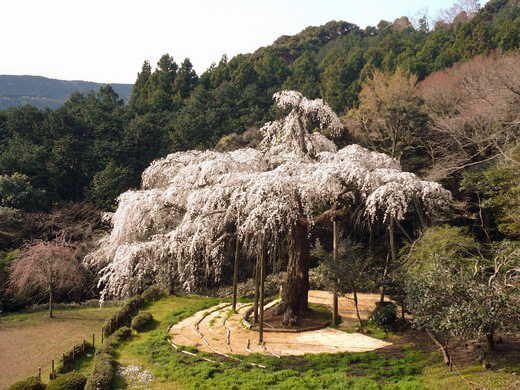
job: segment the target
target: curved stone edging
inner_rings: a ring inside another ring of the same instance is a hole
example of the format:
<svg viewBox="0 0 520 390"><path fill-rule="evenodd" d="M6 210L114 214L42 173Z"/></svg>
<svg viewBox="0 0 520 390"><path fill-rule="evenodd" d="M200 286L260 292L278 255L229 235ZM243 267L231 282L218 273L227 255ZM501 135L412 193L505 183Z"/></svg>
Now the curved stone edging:
<svg viewBox="0 0 520 390"><path fill-rule="evenodd" d="M317 353L356 352L370 351L387 346L389 343L362 335L345 333L345 324L357 322L353 300L349 297L340 297L339 304L340 314L345 320L338 329L330 327L313 331L297 332L291 329L269 329L273 324L268 322L264 324L265 330L263 343L257 343L255 335L259 335L256 328L252 334L243 319L247 310L251 321L252 303L237 305L237 312L229 317L223 314L227 309L221 305L201 311L170 328L172 347L186 345L193 345L202 351L227 356L234 360L240 355L255 353L267 354L278 357L292 355L302 355L306 353ZM361 315L366 318L380 298L379 294L363 294L360 301ZM331 293L319 291L313 291L309 295L309 302L327 304L331 301ZM209 324L213 318L221 318L213 324ZM196 327L198 321L201 335L197 332ZM209 346L204 342L203 337L211 345ZM201 316L205 317L205 321L200 321Z"/></svg>
<svg viewBox="0 0 520 390"><path fill-rule="evenodd" d="M288 328L273 328L275 327L267 328L264 327L263 331L266 332L296 333L312 331L319 330L328 327L330 324L330 320L321 324L314 326L303 328L294 329ZM249 317L253 311L255 307L250 307L244 314L242 321L245 327L249 329L254 331L258 331L258 324L251 324L249 321ZM280 299L269 302L265 307L264 305L264 309L270 308L280 301Z"/></svg>
<svg viewBox="0 0 520 390"><path fill-rule="evenodd" d="M294 329L286 328L264 328L263 331L266 332L293 333L299 333L313 331L323 329L329 326L330 325L330 321L329 321L322 324L310 327ZM251 330L256 331L258 331L257 327L259 326L255 324L251 328Z"/></svg>

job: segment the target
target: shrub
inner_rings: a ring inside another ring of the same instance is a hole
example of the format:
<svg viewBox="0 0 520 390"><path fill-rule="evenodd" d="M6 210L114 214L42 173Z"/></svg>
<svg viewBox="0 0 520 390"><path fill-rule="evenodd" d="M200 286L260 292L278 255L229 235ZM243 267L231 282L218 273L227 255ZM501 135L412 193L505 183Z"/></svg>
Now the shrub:
<svg viewBox="0 0 520 390"><path fill-rule="evenodd" d="M106 353L101 353L96 355L94 366L93 370L89 376L85 386L85 390L110 389L115 375L115 360L110 354Z"/></svg>
<svg viewBox="0 0 520 390"><path fill-rule="evenodd" d="M382 327L387 326L395 322L397 317L397 309L396 305L392 302L377 302L376 307L373 313L371 315L369 319L377 325Z"/></svg>
<svg viewBox="0 0 520 390"><path fill-rule="evenodd" d="M105 343L96 349L94 363L94 367L91 374L89 375L85 389L97 390L98 384L100 389L110 389L115 375L115 360L113 356L114 348L122 341L131 337L132 332L130 328L123 326L106 339Z"/></svg>
<svg viewBox="0 0 520 390"><path fill-rule="evenodd" d="M155 285L150 287L141 294L143 301L147 302L154 301L163 296L167 295L167 292L159 286Z"/></svg>
<svg viewBox="0 0 520 390"><path fill-rule="evenodd" d="M114 346L109 342L110 338L109 338L100 346L95 350L95 356L105 354L112 354L114 350Z"/></svg>
<svg viewBox="0 0 520 390"><path fill-rule="evenodd" d="M120 328L110 337L113 339L112 343L114 344L118 344L118 343L131 337L132 333L131 329L128 326L124 326Z"/></svg>
<svg viewBox="0 0 520 390"><path fill-rule="evenodd" d="M137 316L133 318L131 325L132 329L137 330L135 331L140 332L142 331L153 322L153 317L151 313L147 312L142 312L137 315Z"/></svg>
<svg viewBox="0 0 520 390"><path fill-rule="evenodd" d="M122 341L127 339L131 336L132 332L130 328L126 326L123 326L106 339L106 340L101 346L96 349L95 355L108 354L112 354L115 347Z"/></svg>
<svg viewBox="0 0 520 390"><path fill-rule="evenodd" d="M143 298L140 296L134 296L126 301L124 305L111 317L104 323L103 327L105 336L109 336L122 326L129 324L131 314L135 312L144 302Z"/></svg>
<svg viewBox="0 0 520 390"><path fill-rule="evenodd" d="M51 381L46 388L48 390L83 390L87 382L87 378L82 374L75 371L70 372L62 375L58 375L55 380Z"/></svg>
<svg viewBox="0 0 520 390"><path fill-rule="evenodd" d="M25 379L17 382L11 385L8 389L9 390L43 390L45 389L45 385L41 382L39 381L37 377L29 377Z"/></svg>

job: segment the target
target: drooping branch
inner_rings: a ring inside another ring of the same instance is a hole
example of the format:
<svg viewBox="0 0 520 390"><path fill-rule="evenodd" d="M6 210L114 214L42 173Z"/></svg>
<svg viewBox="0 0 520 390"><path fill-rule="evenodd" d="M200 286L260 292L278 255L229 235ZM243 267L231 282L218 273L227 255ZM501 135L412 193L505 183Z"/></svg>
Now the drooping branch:
<svg viewBox="0 0 520 390"><path fill-rule="evenodd" d="M422 181L411 173L402 172L398 161L384 154L372 152L357 145L351 145L338 151L333 143L318 133L304 134L309 153L305 156L292 135L297 121L294 113L291 118L267 124L263 150L244 149L226 153L212 151L175 153L152 163L143 174L143 189L122 194L119 199L119 206L112 218L113 230L103 241L99 250L87 256L86 263L101 270L100 285L105 296L125 296L141 291L151 283L175 283L190 292L207 283L220 283L234 248L229 243L232 239L239 240L244 257L255 258L264 246L268 260L272 261L285 251L284 247L289 243L289 267L286 291L297 291L296 295L283 297L284 305L291 308L284 314L290 323L294 322L300 309L305 306L308 285L309 229L336 214L350 212L349 206L355 205L357 217L371 220L404 220L415 195L427 212L447 204L451 194L436 183ZM299 99L303 127L308 116L319 119L320 126L333 125L335 116L324 103ZM278 95L288 105L294 96L289 92Z"/></svg>

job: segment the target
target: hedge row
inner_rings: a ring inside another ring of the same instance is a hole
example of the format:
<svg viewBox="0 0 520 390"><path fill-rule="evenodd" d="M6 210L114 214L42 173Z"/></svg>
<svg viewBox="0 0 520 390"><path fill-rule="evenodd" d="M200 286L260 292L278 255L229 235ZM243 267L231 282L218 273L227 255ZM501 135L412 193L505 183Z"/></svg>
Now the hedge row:
<svg viewBox="0 0 520 390"><path fill-rule="evenodd" d="M62 375L59 375L52 381L47 385L46 390L83 390L87 382L87 378L82 374L75 371L71 371Z"/></svg>
<svg viewBox="0 0 520 390"><path fill-rule="evenodd" d="M87 382L87 378L83 375L75 371L71 371L71 372L59 375L47 385L43 384L37 377L30 377L15 383L8 388L8 390L83 390Z"/></svg>
<svg viewBox="0 0 520 390"><path fill-rule="evenodd" d="M166 294L164 290L157 286L152 286L145 291L140 295L128 299L118 311L108 319L105 322L103 326L103 332L105 336L109 336L122 326L130 326L131 322L131 316L144 304L155 300Z"/></svg>
<svg viewBox="0 0 520 390"><path fill-rule="evenodd" d="M85 388L87 390L106 389L110 389L115 377L116 369L116 362L114 356L114 351L117 345L122 341L131 337L132 331L125 325L130 325L131 321L131 315L134 313L144 304L155 300L167 294L164 290L156 286L152 286L140 295L131 298L125 302L121 309L106 321L103 326L103 332L107 337L106 342L96 349L94 360L94 367L88 378Z"/></svg>
<svg viewBox="0 0 520 390"><path fill-rule="evenodd" d="M46 385L42 383L38 378L38 377L31 376L31 377L26 378L13 384L7 389L10 390L44 390Z"/></svg>
<svg viewBox="0 0 520 390"><path fill-rule="evenodd" d="M122 341L131 337L131 329L127 327L120 327L115 333L108 337L105 343L96 350L94 358L94 367L87 380L85 390L110 389L115 377L116 365L114 354L115 347Z"/></svg>

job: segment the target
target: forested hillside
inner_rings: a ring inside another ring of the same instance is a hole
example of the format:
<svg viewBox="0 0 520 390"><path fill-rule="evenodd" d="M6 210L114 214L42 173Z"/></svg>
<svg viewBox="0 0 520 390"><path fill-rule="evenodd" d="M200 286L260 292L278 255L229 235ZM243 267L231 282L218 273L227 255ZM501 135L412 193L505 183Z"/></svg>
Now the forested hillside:
<svg viewBox="0 0 520 390"><path fill-rule="evenodd" d="M38 76L22 76L0 75L0 110L6 110L11 107L15 107L28 104L36 107L42 109L46 108L57 109L65 102L72 92L78 91L82 93L87 93L90 91L96 91L104 85L99 83L80 81L70 81L50 79ZM132 85L128 84L111 84L114 89L122 99L128 102L130 98L132 89Z"/></svg>
<svg viewBox="0 0 520 390"><path fill-rule="evenodd" d="M451 217L451 223L487 243L519 237L518 220L520 212L518 175L520 160L518 152L520 71L520 7L515 0L492 0L474 15L460 12L453 19L439 20L431 29L424 18L411 23L406 17L362 29L348 22L334 21L318 27L308 27L295 36L282 36L269 46L230 58L224 56L201 75L196 74L188 58L178 64L168 53L162 57L154 70L147 60L138 74L128 106L110 85L89 93L73 92L58 109L41 110L29 104L0 111L0 245L3 267L10 263L15 249L29 238L55 239L59 229L64 229L67 240L86 253L82 240L93 240L103 225L89 206L73 208L70 203L86 202L105 210L114 210L116 197L126 190L139 187L142 172L153 160L173 152L209 148L224 151L257 146L261 138L257 129L278 117L284 111L273 104L272 95L281 90L297 90L310 99L323 98L344 122L347 132L333 140L340 146L356 143L373 150L386 153L399 160L403 168L429 180L438 180L454 194L458 207ZM74 218L86 220L84 231L71 233ZM61 213L65 204L73 210L65 216ZM407 234L399 233L398 241L404 245ZM417 226L403 228L419 231ZM0 277L5 279L5 268Z"/></svg>

